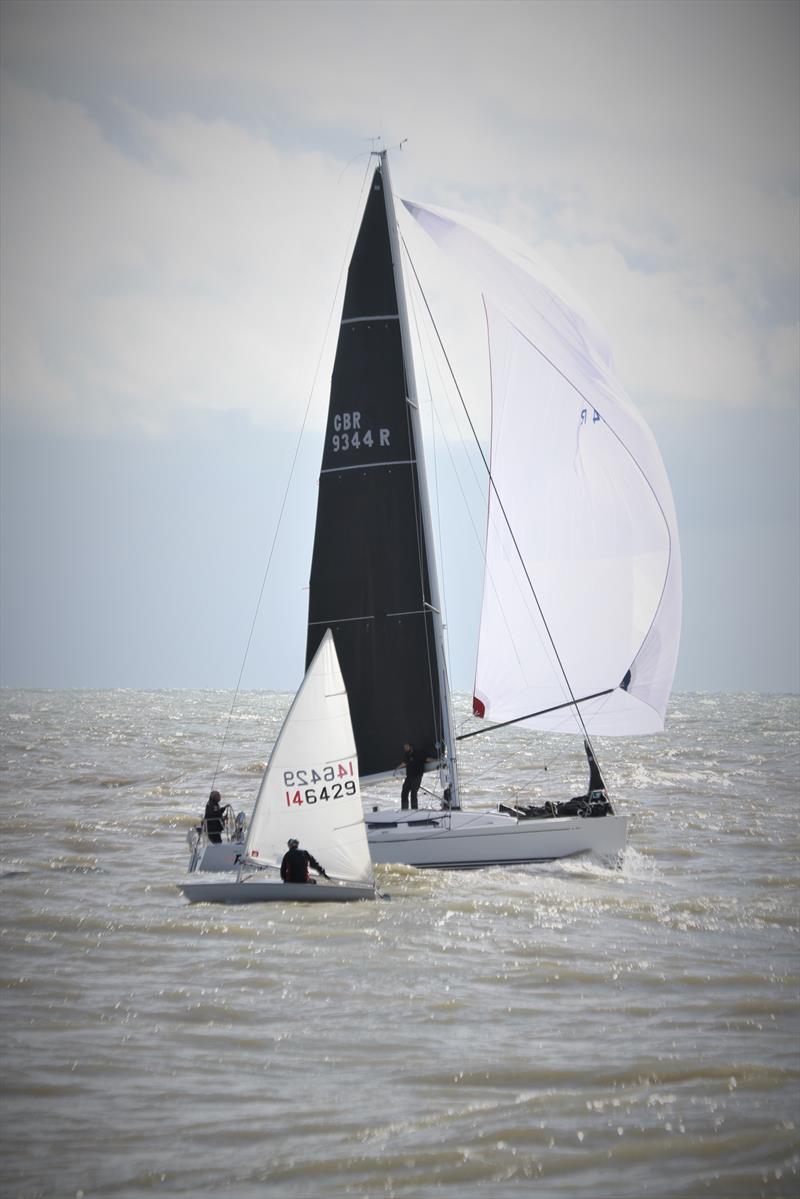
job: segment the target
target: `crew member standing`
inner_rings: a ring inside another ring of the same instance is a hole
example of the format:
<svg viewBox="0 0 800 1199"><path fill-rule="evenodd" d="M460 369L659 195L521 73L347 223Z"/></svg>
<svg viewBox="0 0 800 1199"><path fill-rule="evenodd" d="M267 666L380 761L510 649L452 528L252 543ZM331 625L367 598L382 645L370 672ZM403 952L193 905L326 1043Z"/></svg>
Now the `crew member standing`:
<svg viewBox="0 0 800 1199"><path fill-rule="evenodd" d="M425 765L430 759L422 752L416 750L412 744L407 742L404 746L404 756L401 766L405 767L406 774L401 791L401 810L408 810L410 800L410 808L414 810L418 809L418 791L422 781Z"/></svg>
<svg viewBox="0 0 800 1199"><path fill-rule="evenodd" d="M224 812L221 806L221 794L216 790L212 790L205 809L204 817L205 827L209 842L221 844L224 818Z"/></svg>

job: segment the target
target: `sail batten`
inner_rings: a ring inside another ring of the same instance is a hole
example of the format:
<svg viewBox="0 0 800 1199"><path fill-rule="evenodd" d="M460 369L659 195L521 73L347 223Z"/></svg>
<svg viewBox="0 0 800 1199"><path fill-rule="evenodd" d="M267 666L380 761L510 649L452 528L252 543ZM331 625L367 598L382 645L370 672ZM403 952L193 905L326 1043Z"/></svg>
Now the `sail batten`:
<svg viewBox="0 0 800 1199"><path fill-rule="evenodd" d="M358 323L373 321L380 321L399 320L399 314L395 312L387 314L376 314L352 317L342 319L341 325L348 325Z"/></svg>
<svg viewBox="0 0 800 1199"><path fill-rule="evenodd" d="M390 467L399 466L416 465L416 459L405 459L388 462L364 463L355 464L350 466L338 466L320 470L320 474L337 473L350 470L385 469Z"/></svg>

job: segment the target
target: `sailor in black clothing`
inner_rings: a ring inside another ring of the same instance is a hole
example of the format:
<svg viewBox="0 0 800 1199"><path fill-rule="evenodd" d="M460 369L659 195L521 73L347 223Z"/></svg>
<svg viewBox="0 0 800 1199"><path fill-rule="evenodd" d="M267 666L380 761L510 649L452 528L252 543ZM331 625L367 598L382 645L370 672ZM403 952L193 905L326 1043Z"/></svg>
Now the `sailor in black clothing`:
<svg viewBox="0 0 800 1199"><path fill-rule="evenodd" d="M401 792L401 810L409 810L409 798L411 809L416 810L418 806L417 794L422 781L425 764L429 760L423 752L418 751L409 743L405 743L403 761L401 765L405 767L406 773Z"/></svg>
<svg viewBox="0 0 800 1199"><path fill-rule="evenodd" d="M214 789L210 794L205 810L204 817L206 832L210 843L221 843L224 817L223 810L221 806L221 794Z"/></svg>
<svg viewBox="0 0 800 1199"><path fill-rule="evenodd" d="M328 878L325 870L308 851L300 849L298 840L292 837L288 842L289 847L282 860L280 870L282 881L290 883L315 883L315 880L309 878L309 867L313 868L320 875L324 878Z"/></svg>

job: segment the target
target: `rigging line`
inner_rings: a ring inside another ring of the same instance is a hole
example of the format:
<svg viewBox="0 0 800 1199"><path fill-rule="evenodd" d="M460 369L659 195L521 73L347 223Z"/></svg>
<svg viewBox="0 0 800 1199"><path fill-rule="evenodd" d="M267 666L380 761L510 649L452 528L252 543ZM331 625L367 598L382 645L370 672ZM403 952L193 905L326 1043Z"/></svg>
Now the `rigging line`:
<svg viewBox="0 0 800 1199"><path fill-rule="evenodd" d="M632 462L644 481L662 517L664 523L668 545L668 560L658 604L656 605L650 625L634 657L634 663L653 627L658 612L665 595L673 555L672 532L663 505L652 483L633 452L613 426L602 414L598 412L603 422L623 451ZM507 317L505 318L511 326L544 361L573 389L583 402L597 411L580 389L516 324Z"/></svg>
<svg viewBox="0 0 800 1199"><path fill-rule="evenodd" d="M492 574L486 571L487 566L485 545L486 541L486 534L481 535L477 529L471 506L464 489L460 471L457 466L439 414L435 405L431 402L432 415L440 430L469 520L486 573L486 580L491 587L500 610L509 640L513 647L520 669L524 672L524 666L510 626L507 618L506 611ZM445 396L457 430L460 444L465 454L472 478L481 491L484 505L486 500L478 478L472 458L463 435L461 423L457 419L451 400L448 386L436 355L432 354L440 385ZM429 391L432 399L433 394L428 375L428 362L425 350L425 344L419 332L420 327L417 316L417 308L412 290L412 303ZM448 656L449 654L449 629L446 634L448 641ZM408 248L404 241L404 248L408 257ZM537 634L541 641L541 634L537 629ZM440 548L440 557L444 558Z"/></svg>
<svg viewBox="0 0 800 1199"><path fill-rule="evenodd" d="M410 264L424 303L452 378L475 442L488 475L491 481L491 470L483 450L468 409L465 402L445 347L443 343L413 260L404 239L400 235Z"/></svg>
<svg viewBox="0 0 800 1199"><path fill-rule="evenodd" d="M465 456L473 480L481 496L481 509L485 504L484 487L476 471L472 455L469 450L467 442L464 437L462 426L457 417L451 398L448 385L436 355L432 352L432 357L442 392L445 396L454 425L458 435L458 439ZM434 404L431 404L439 423L445 443L449 446L449 442L444 430L444 426ZM462 494L468 507L468 503L463 487L461 487ZM408 249L404 242L404 247L408 256ZM458 475L453 461L454 471ZM481 552L484 559L483 547ZM430 341L430 333L427 337ZM451 367L451 378L453 374Z"/></svg>
<svg viewBox="0 0 800 1199"><path fill-rule="evenodd" d="M359 202L351 226L330 309L299 433L297 440L282 501L280 507L274 534L257 599L229 713L223 734L211 784L213 790L220 766L252 641L288 497L315 389L320 368L344 274L350 255L349 251L354 229L362 208ZM367 166L360 189L359 200L363 196L372 159L368 159Z"/></svg>
<svg viewBox="0 0 800 1199"><path fill-rule="evenodd" d="M434 483L434 488L436 499L436 519L437 537L439 548L439 557L443 562L443 545L441 525L441 508L439 488L438 456L436 452L435 426L433 418L433 406L431 402L430 406L431 416L431 440L433 445ZM421 357L429 400L432 396L427 360L425 355L418 317L417 307L414 301L413 291L411 297L411 307L414 319L414 324ZM441 597L442 614L443 618L446 607L444 593ZM419 404L419 397L416 398Z"/></svg>
<svg viewBox="0 0 800 1199"><path fill-rule="evenodd" d="M432 325L468 422L470 430L486 470L490 487L496 498L533 597L569 694L574 703L574 694L531 580L528 571L495 484L489 463L486 458L447 352L440 335L417 271L407 246L404 241L404 247ZM579 710L576 705L576 711L585 735L588 739L588 733Z"/></svg>
<svg viewBox="0 0 800 1199"><path fill-rule="evenodd" d="M425 340L422 336L417 316L417 308L412 292L412 299L417 327L421 353L424 365L430 400L432 419L433 440L435 445L435 425L438 425L463 501L479 546L479 551L485 564L484 546L475 526L471 505L462 483L461 476L454 459L445 427L433 398L434 393L430 380ZM483 489L479 480L469 451L450 399L448 388L435 354L431 351L431 356L438 378L441 390L447 401L458 437L473 479L481 494L481 504L485 503ZM437 477L437 501L438 499L438 475ZM441 524L441 516L439 512L439 527ZM442 540L440 531L440 545Z"/></svg>
<svg viewBox="0 0 800 1199"><path fill-rule="evenodd" d="M440 601L445 643L444 649L448 660L450 659L449 632L445 618L445 614L447 605L444 584L444 549L441 525L441 505L439 491L439 481L438 460L436 449L434 410L427 358L426 359L414 292L410 291L411 306L418 343L420 347L420 351L430 403L431 423L431 435L434 451L433 457L434 467L434 482L436 498L437 533L439 550L439 559L442 564L442 579L440 583Z"/></svg>
<svg viewBox="0 0 800 1199"><path fill-rule="evenodd" d="M584 696L577 700L574 700L494 724L489 727L476 730L457 736L458 741L493 732L498 729L519 723L523 721L571 707L575 704L579 704L612 694L616 688L610 688L599 692Z"/></svg>
<svg viewBox="0 0 800 1199"><path fill-rule="evenodd" d="M549 626L515 534L490 470L489 469L489 480L491 491L495 496L534 601L566 686L587 743L591 746L591 740L569 678ZM482 294L486 327L487 346L490 368L490 382L492 358L489 337L489 322L485 296ZM491 397L493 411L493 393Z"/></svg>
<svg viewBox="0 0 800 1199"><path fill-rule="evenodd" d="M514 648L515 654L521 669L524 669L507 617L504 605L497 589L494 577L487 570L485 546L485 532L482 537L476 525L471 506L465 491L460 472L457 466L439 414L432 402L431 407L432 414L442 434L442 438L452 467L453 472L483 565L487 583L492 589L499 607L510 643ZM458 422L456 422L461 445L467 456L467 460L474 482L479 482ZM438 363L435 362L441 385L448 402L451 414L455 416L446 385ZM427 378L427 361L425 357L423 344L423 360L426 364L426 380ZM448 655L449 653L449 629L448 631Z"/></svg>
<svg viewBox="0 0 800 1199"><path fill-rule="evenodd" d="M463 485L461 473L458 468L445 432L444 426L436 406L432 402L431 407L434 427L438 424L452 468L464 505L479 554L483 563L483 568L486 572L486 531L482 536L477 528L468 497ZM518 664L524 669L515 641L512 630L506 617L505 608L497 589L497 585L491 573L486 573L486 579L491 587L499 606L510 642L515 648ZM480 487L480 482L476 475L474 463L468 451L467 442L464 441L461 424L456 419L456 428L458 432L458 438L467 459L471 475L476 484ZM433 354L433 360L439 377L439 381L449 405L451 414L454 421L456 415L451 402L449 389L447 385L439 363ZM420 345L422 353L422 360L425 366L428 389L432 397L431 382L428 377L427 357L425 351L425 344L420 336ZM446 632L447 642L447 652L450 652L450 632L448 628ZM441 547L441 534L439 534L440 558L444 563L444 553ZM416 306L414 306L415 320L416 322ZM417 325L417 336L419 336L419 325ZM483 493L483 502L486 502L486 497ZM467 723L468 716L461 724ZM404 247L407 254L409 247Z"/></svg>
<svg viewBox="0 0 800 1199"><path fill-rule="evenodd" d="M408 344L402 357L407 435L415 465L410 473L411 491L413 503L417 549L417 561L422 607L432 609L430 587L430 571L425 546L418 471L416 466L422 447L416 445L410 408L409 365L413 383L413 348ZM435 732L440 760L445 757L447 748L444 744L444 715L441 708L446 699L441 693L441 676L437 653L432 656L431 641L431 630L433 622L426 616L424 627L428 685ZM387 222L394 220L400 242L400 233L392 200L392 213L386 210ZM400 286L403 286L401 261L397 262ZM427 597L425 593L426 578L428 586ZM437 692L440 696L438 707L436 700ZM395 276L395 291L399 282ZM418 404L419 400L415 394L414 402ZM399 300L396 295L396 301L399 310ZM401 322L401 346L403 340Z"/></svg>
<svg viewBox="0 0 800 1199"><path fill-rule="evenodd" d="M492 471L481 446L472 420L460 389L448 355L444 346L411 255L406 246L406 252L445 359L449 369L474 438L488 475L490 489L496 498L527 581L565 683L585 737L591 747L591 740L571 685L536 592L513 530L493 478ZM483 300L488 332L488 317L484 296Z"/></svg>
<svg viewBox="0 0 800 1199"><path fill-rule="evenodd" d="M434 414L441 430L456 481L458 485L484 567L485 578L484 595L487 583L491 588L502 616L509 642L513 648L520 670L525 674L525 667L508 620L506 610L492 573L487 569L486 548L486 531L481 538L476 526L472 511L463 486L460 473L457 467L438 412L434 408ZM471 455L467 451L467 446L464 440L459 423L456 421L461 447L465 452L473 480L479 485ZM451 414L455 417L448 390L438 362L436 362L437 370L442 388L449 404ZM541 633L537 628L538 639L544 644ZM527 599L523 596L523 601L528 611ZM486 503L485 494L482 501Z"/></svg>
<svg viewBox="0 0 800 1199"><path fill-rule="evenodd" d="M342 170L337 180L337 184L340 183L344 175L352 164L356 162L360 158L366 156L368 159L368 166L374 151L370 150L371 151L364 151L352 157L346 164ZM374 139L366 139L369 140L376 140Z"/></svg>
<svg viewBox="0 0 800 1199"><path fill-rule="evenodd" d="M430 590L429 569L422 525L423 521L419 492L419 480L416 468L410 472L411 489L414 512L415 533L417 545L417 563L422 607L426 614L423 624L424 630L428 681L435 732L441 758L442 734L441 708L436 705L439 675L437 661L436 680L434 680L434 663L432 659L429 613L432 609ZM411 420L410 405L405 399L407 434L416 464L419 454L419 450L415 442L413 425ZM405 377L405 395L409 396L408 381ZM426 597L425 588L426 575L428 584L428 593ZM406 373L406 366L404 361L404 377Z"/></svg>
<svg viewBox="0 0 800 1199"><path fill-rule="evenodd" d="M427 301L419 279L419 275L416 271L407 246L404 241L404 247L416 279L418 286L426 305L430 320L437 337L441 349L450 371L450 374L461 402L462 407L467 417L471 431L486 470L486 472L492 486L494 486L489 465L484 455L468 410L462 394L460 390L459 385L438 331L436 324ZM510 643L514 649L515 655L520 668L524 672L524 664L521 659L519 651L506 615L505 606L497 589L495 581L491 573L487 573L486 578L493 591L497 603L503 618L503 620ZM484 562L484 567L486 570L486 555L485 548L486 534L484 534L483 544L481 542L470 513L470 518L476 538L479 542L479 549ZM461 493L467 507L468 511L470 511L461 482L459 473L455 468L455 463L453 462L454 469ZM471 455L467 454L467 458L473 478L478 482ZM459 435L462 445L466 451L466 446L459 427ZM544 641L541 633L537 627L537 636L544 646ZM494 518L487 512L487 523L493 523ZM546 628L546 624L542 617L551 645L553 644L551 636ZM503 511L503 516L510 532L510 525ZM532 586L528 578L528 586L530 591L533 592ZM521 561L521 556L515 542L515 548L517 548L517 553ZM523 601L529 612L528 605L523 596ZM448 395L448 390L445 386L445 394ZM565 680L569 689L569 685L565 675ZM562 674L566 675L562 666ZM534 599L537 599L534 592ZM451 462L453 461L451 453ZM500 505L501 509L502 512L502 505Z"/></svg>
<svg viewBox="0 0 800 1199"><path fill-rule="evenodd" d="M470 504L464 489L460 471L456 463L438 411L432 404L432 409L442 435L456 480L484 568L484 595L487 586L491 588L503 620L509 642L513 648L518 665L524 675L525 667L508 620L506 610L493 575L488 569L486 554L486 533L480 534L477 528ZM460 424L456 421L461 446L465 453L473 480L479 485L471 455L467 451L467 446L462 434ZM449 405L451 414L455 417L448 390L438 362L436 362L440 383ZM470 717L466 717L461 723L462 728ZM543 644L542 636L537 628L537 635ZM483 502L487 499L484 493ZM528 605L523 596L523 602Z"/></svg>
<svg viewBox="0 0 800 1199"><path fill-rule="evenodd" d="M407 434L413 457L415 468L409 472L414 515L415 533L417 549L417 562L422 609L427 613L423 625L424 629L428 684L436 738L441 751L442 736L441 711L437 709L436 698L438 678L434 680L434 674L430 640L430 627L429 612L432 607L431 603L429 569L422 525L423 519L420 503L419 488L419 480L416 465L419 455L419 449L416 445L408 398L405 398L405 408ZM410 397L405 359L404 355L403 368L405 397ZM428 595L425 591L426 575L428 583ZM412 354L410 345L407 353Z"/></svg>

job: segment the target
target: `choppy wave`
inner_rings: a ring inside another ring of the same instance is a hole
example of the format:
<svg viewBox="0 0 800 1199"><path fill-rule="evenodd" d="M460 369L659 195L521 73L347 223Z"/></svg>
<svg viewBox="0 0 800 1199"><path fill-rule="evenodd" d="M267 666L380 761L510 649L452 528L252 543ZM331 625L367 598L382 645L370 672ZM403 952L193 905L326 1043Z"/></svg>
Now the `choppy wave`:
<svg viewBox="0 0 800 1199"><path fill-rule="evenodd" d="M186 869L186 839L208 792L231 699L222 692L5 692L0 876L5 1087L3 1194L21 1197L182 1195L291 1196L524 1197L788 1197L797 1194L800 1079L798 1006L798 701L788 696L677 696L663 737L600 743L604 770L630 823L630 843L620 870L589 859L463 874L386 867L378 881L393 897L388 904L210 909L186 905L174 886ZM464 743L465 801L480 806L522 794L563 796L582 784L584 765L565 742L508 731ZM217 784L236 809L248 809L289 697L254 693L241 697L222 755Z"/></svg>

